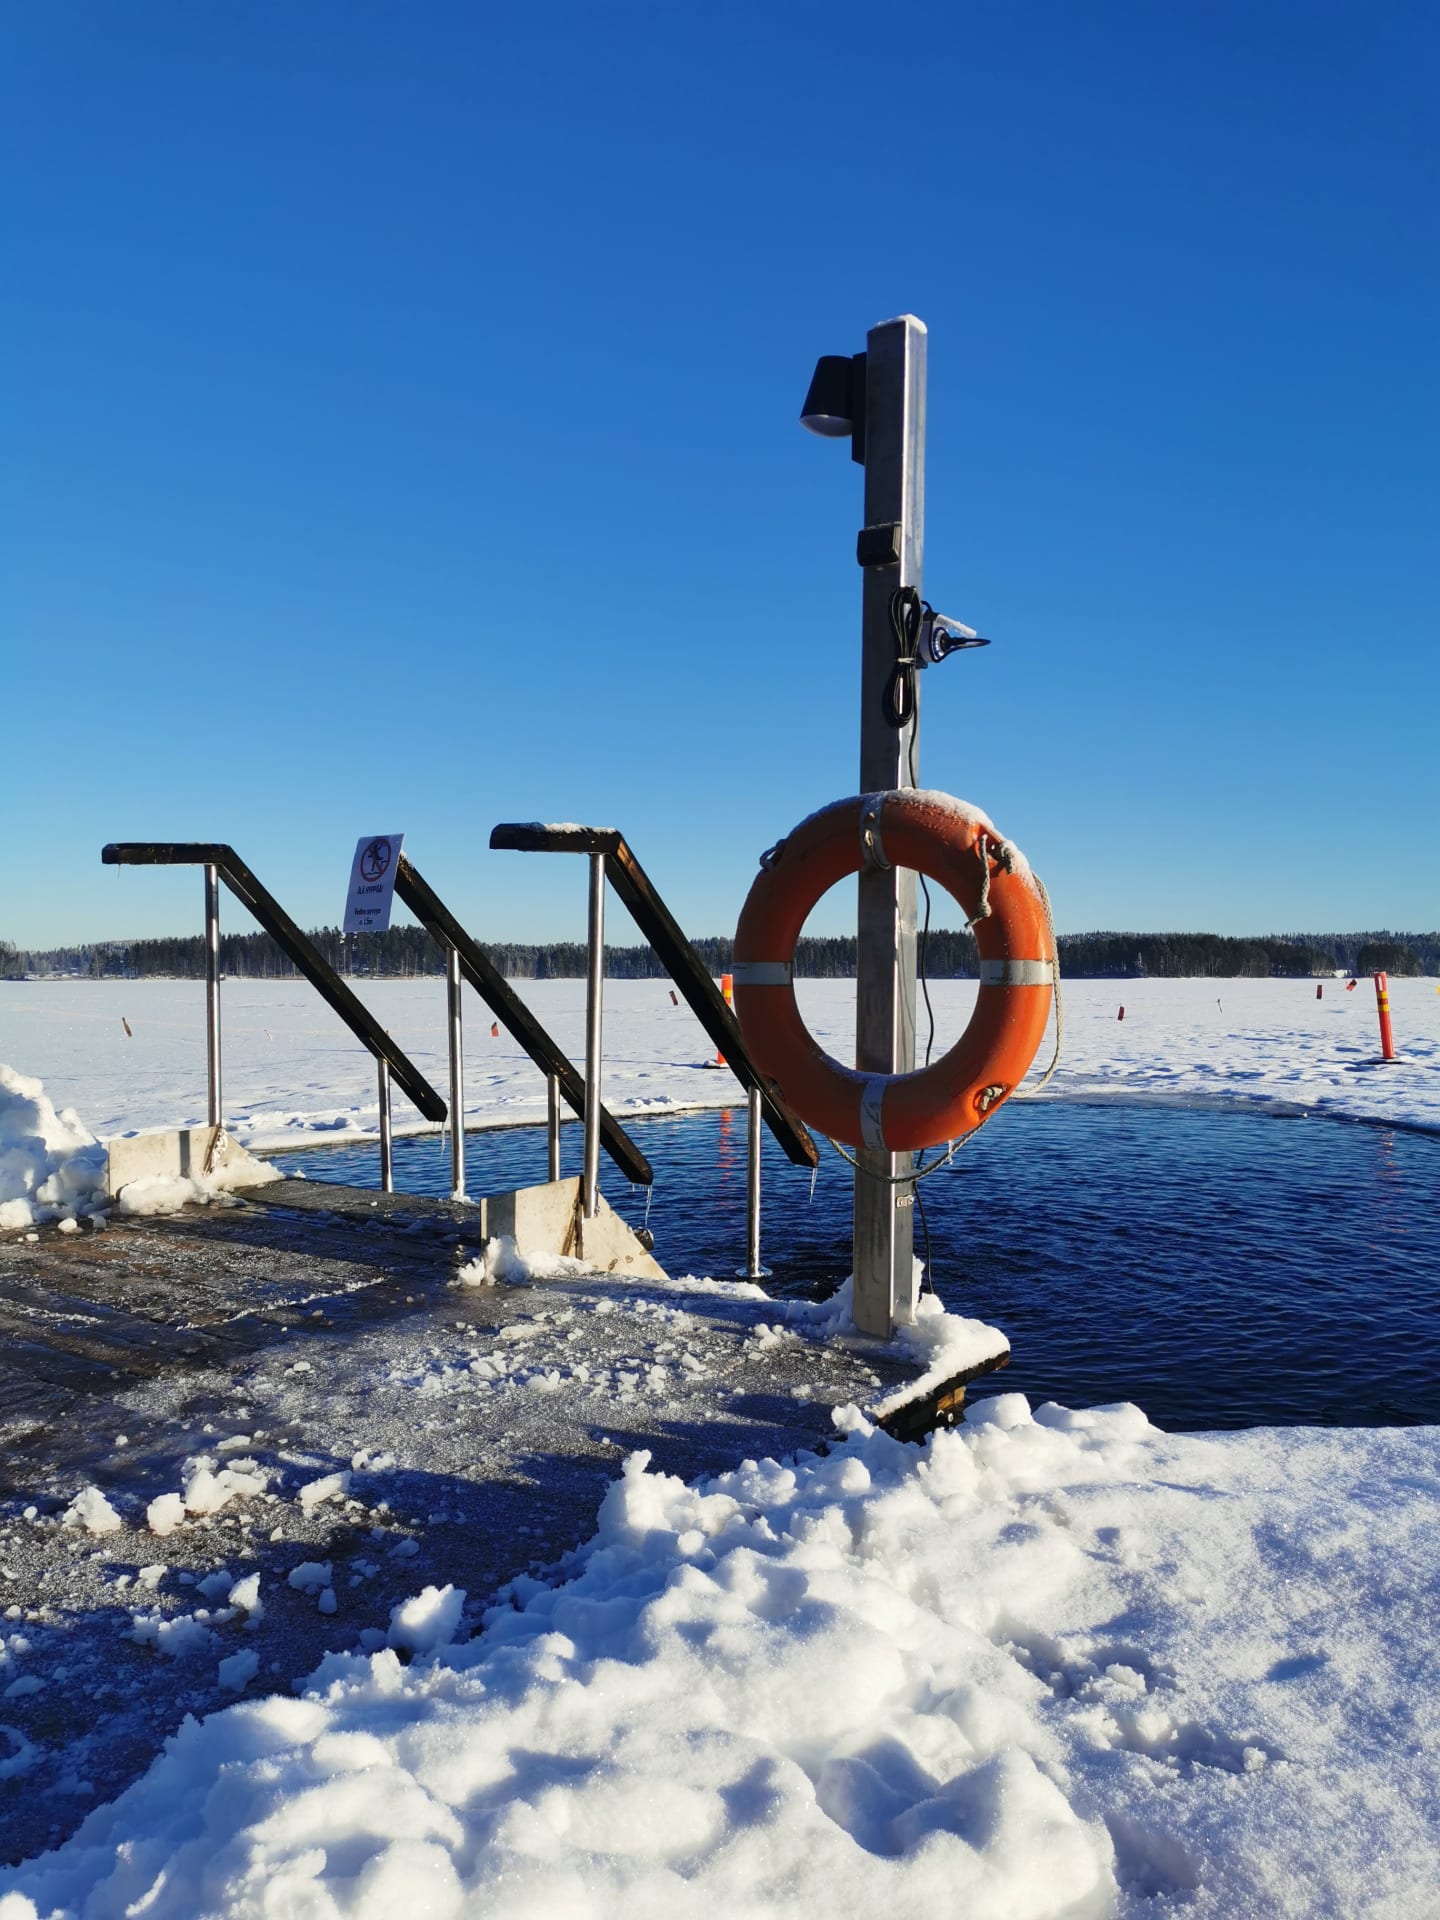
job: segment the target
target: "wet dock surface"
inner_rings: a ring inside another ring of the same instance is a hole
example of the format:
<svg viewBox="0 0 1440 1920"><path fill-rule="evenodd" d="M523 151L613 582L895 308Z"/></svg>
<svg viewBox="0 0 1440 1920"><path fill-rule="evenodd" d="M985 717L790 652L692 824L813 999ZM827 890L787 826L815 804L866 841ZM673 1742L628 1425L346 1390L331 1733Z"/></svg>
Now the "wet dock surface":
<svg viewBox="0 0 1440 1920"><path fill-rule="evenodd" d="M592 1533L597 1505L627 1452L648 1448L655 1467L686 1478L825 1443L831 1408L904 1382L911 1370L885 1352L821 1341L782 1321L785 1308L736 1288L591 1276L493 1286L461 1277L478 1252L471 1213L448 1202L287 1180L239 1204L0 1243L0 1848L12 1860L53 1845L145 1768L185 1713L206 1714L238 1696L218 1671L236 1652L256 1655L250 1690L286 1690L312 1672L327 1650L382 1645L392 1606L428 1585L464 1587L470 1625L514 1576L549 1565ZM94 1533L65 1511L86 1485L104 1493L122 1524ZM189 1488L195 1511L165 1534L146 1521L149 1503ZM258 1609L228 1602L232 1586L258 1573Z"/></svg>

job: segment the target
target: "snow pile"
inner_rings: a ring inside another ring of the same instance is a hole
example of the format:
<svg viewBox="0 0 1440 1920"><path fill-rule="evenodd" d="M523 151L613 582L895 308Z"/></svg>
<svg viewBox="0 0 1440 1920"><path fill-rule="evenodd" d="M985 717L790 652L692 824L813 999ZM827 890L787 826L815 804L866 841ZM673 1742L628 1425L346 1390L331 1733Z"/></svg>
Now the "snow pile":
<svg viewBox="0 0 1440 1920"><path fill-rule="evenodd" d="M466 1597L465 1591L447 1584L442 1590L428 1585L422 1592L392 1609L387 1639L390 1646L418 1653L434 1652L452 1641L459 1626Z"/></svg>
<svg viewBox="0 0 1440 1920"><path fill-rule="evenodd" d="M934 1293L920 1293L923 1264L917 1259L914 1265L917 1298L914 1323L897 1327L887 1350L911 1361L923 1369L917 1376L865 1409L871 1418L879 1420L946 1384L1010 1352L1009 1340L1000 1330L980 1320L948 1312ZM821 1302L786 1302L782 1308L788 1323L804 1325L823 1338L855 1339L856 1331L853 1319L853 1275L833 1295Z"/></svg>
<svg viewBox="0 0 1440 1920"><path fill-rule="evenodd" d="M0 1874L4 1920L63 1914L358 1916L671 1916L970 1911L1015 1920L1154 1915L1376 1916L1429 1913L1440 1870L1440 1702L1431 1675L1440 1501L1440 1430L1247 1432L1213 1438L1159 1434L1133 1406L1074 1413L1004 1395L918 1450L893 1442L850 1410L829 1456L757 1462L691 1488L631 1456L562 1585L522 1578L473 1643L447 1646L462 1600L433 1587L399 1610L391 1639L433 1653L329 1656L306 1697L249 1700L180 1730L149 1774L52 1854Z"/></svg>
<svg viewBox="0 0 1440 1920"><path fill-rule="evenodd" d="M182 1493L164 1493L148 1502L145 1521L151 1532L162 1537L171 1533L188 1518L206 1517L218 1512L235 1499L248 1499L265 1493L271 1473L252 1458L237 1459L217 1469L215 1457L202 1455L189 1457L181 1468Z"/></svg>
<svg viewBox="0 0 1440 1920"><path fill-rule="evenodd" d="M131 1216L152 1216L173 1213L190 1204L226 1204L234 1193L270 1184L282 1177L275 1167L247 1156L234 1156L199 1178L176 1175L158 1175L132 1180L121 1188L117 1201L119 1213Z"/></svg>
<svg viewBox="0 0 1440 1920"><path fill-rule="evenodd" d="M258 1654L252 1650L246 1649L221 1659L217 1665L217 1680L220 1685L230 1691L242 1692L255 1677L258 1672L260 1663Z"/></svg>
<svg viewBox="0 0 1440 1920"><path fill-rule="evenodd" d="M333 1499L342 1498L348 1491L351 1481L351 1472L347 1470L332 1473L308 1482L299 1487L297 1496L304 1515L308 1519L316 1507Z"/></svg>
<svg viewBox="0 0 1440 1920"><path fill-rule="evenodd" d="M83 1125L72 1107L57 1113L40 1082L0 1062L0 1230L17 1230L54 1220L73 1221L104 1206L105 1149Z"/></svg>
<svg viewBox="0 0 1440 1920"><path fill-rule="evenodd" d="M82 1528L92 1534L103 1534L121 1530L123 1520L101 1490L91 1485L86 1485L79 1490L62 1515L62 1525L68 1528Z"/></svg>
<svg viewBox="0 0 1440 1920"><path fill-rule="evenodd" d="M565 1256L542 1253L521 1254L512 1235L497 1234L487 1240L479 1256L461 1266L455 1274L456 1283L467 1287L488 1286L497 1284L524 1285L532 1281L581 1277L593 1271L584 1261Z"/></svg>
<svg viewBox="0 0 1440 1920"><path fill-rule="evenodd" d="M81 1216L103 1225L110 1200L106 1193L107 1151L69 1107L57 1113L41 1083L0 1062L0 1231L25 1229L57 1221L62 1231L76 1231ZM236 1190L264 1185L281 1178L276 1168L237 1154L200 1179L159 1176L132 1181L121 1190L116 1204L123 1215L154 1215L174 1212L188 1204L223 1200Z"/></svg>

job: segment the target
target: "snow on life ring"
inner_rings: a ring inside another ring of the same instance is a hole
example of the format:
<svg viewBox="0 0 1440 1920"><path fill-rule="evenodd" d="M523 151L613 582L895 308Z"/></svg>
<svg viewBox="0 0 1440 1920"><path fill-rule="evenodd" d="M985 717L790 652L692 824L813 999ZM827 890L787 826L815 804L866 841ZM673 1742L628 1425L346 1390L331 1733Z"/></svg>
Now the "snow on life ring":
<svg viewBox="0 0 1440 1920"><path fill-rule="evenodd" d="M736 1016L755 1063L775 1084L778 1095L807 1124L850 1146L910 1152L958 1139L975 1130L1023 1079L1042 1041L1054 991L1054 953L1047 906L1026 861L981 812L943 793L906 789L839 800L808 818L764 859L740 915L732 965ZM927 1069L899 1075L871 1075L847 1068L824 1051L804 1027L793 986L793 955L806 918L829 886L867 867L909 867L942 885L957 900L974 928L980 959L980 986L975 1012L957 1043Z"/></svg>

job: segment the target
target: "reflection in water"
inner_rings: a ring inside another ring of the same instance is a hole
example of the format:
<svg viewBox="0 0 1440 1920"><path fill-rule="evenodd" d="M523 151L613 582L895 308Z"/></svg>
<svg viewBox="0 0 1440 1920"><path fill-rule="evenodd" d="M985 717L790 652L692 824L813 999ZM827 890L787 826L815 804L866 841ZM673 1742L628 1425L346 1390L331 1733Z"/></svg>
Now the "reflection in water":
<svg viewBox="0 0 1440 1920"><path fill-rule="evenodd" d="M1435 1205L1440 1139L1397 1130L1176 1108L1054 1102L1009 1108L924 1190L936 1288L949 1306L1000 1324L1012 1339L1012 1367L972 1393L1014 1390L1075 1405L1134 1398L1169 1428L1440 1422L1440 1211ZM659 1258L671 1273L730 1275L744 1262L746 1115L730 1110L630 1122L658 1177L648 1218ZM765 1135L762 1252L777 1293L828 1292L849 1270L851 1174L826 1147L818 1179L791 1165ZM544 1130L526 1128L471 1135L471 1187L495 1190L545 1179ZM378 1176L373 1145L277 1156L285 1170L371 1187ZM405 1191L448 1192L448 1161L431 1140L395 1142L396 1185ZM613 1206L640 1225L650 1196L622 1184L602 1159L602 1187ZM579 1172L580 1128L565 1127L565 1172Z"/></svg>

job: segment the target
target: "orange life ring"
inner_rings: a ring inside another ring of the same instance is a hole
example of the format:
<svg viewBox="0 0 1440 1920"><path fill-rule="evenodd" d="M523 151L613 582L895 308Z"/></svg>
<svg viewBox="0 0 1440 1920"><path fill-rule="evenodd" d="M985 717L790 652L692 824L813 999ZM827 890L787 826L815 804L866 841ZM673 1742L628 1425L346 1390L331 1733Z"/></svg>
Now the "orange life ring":
<svg viewBox="0 0 1440 1920"><path fill-rule="evenodd" d="M755 1062L793 1112L809 1125L850 1146L910 1152L957 1139L975 1130L1023 1079L1042 1041L1053 995L1055 961L1047 905L1022 856L978 810L943 793L907 789L847 798L812 815L765 858L738 920L732 967L736 1016ZM823 1051L802 1022L793 987L793 957L805 919L829 887L868 866L908 867L939 883L957 900L974 928L980 959L980 986L974 1015L957 1043L927 1069L899 1075L869 1075L846 1067Z"/></svg>

